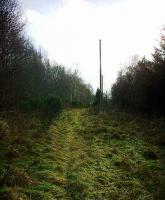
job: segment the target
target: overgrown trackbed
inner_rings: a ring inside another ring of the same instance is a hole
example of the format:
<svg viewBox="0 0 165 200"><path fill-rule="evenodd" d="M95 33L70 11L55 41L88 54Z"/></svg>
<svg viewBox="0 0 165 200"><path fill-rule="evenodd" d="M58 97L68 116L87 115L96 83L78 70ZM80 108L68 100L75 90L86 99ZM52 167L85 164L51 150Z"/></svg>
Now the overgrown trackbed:
<svg viewBox="0 0 165 200"><path fill-rule="evenodd" d="M162 179L163 165L160 161L158 147L145 141L138 136L142 133L142 130L135 121L106 115L105 113L99 114L91 114L87 109L77 109L73 110L67 110L61 113L52 123L47 132L39 128L42 124L38 118L29 121L33 124L27 125L27 120L25 120L26 126L31 128L15 130L17 137L8 139L1 144L0 148L5 156L0 163L0 182L3 187L0 188L0 199L25 200L53 200L57 199L66 200L137 200L144 200L161 199L161 183ZM24 130L23 134L17 134L20 130Z"/></svg>
<svg viewBox="0 0 165 200"><path fill-rule="evenodd" d="M102 116L96 115L91 115L85 110L73 110L64 112L50 128L49 132L53 135L53 146L55 150L55 162L56 167L55 171L56 175L56 183L63 191L55 198L68 199L75 199L79 200L90 199L96 199L100 200L105 199L153 199L157 192L156 192L159 187L158 177L159 173L158 169L159 167L159 162L156 157L156 154L157 148L150 145L135 137L128 129L122 130L117 122L113 121L109 122L108 118L103 115ZM145 159L144 156L146 152L155 155L155 157Z"/></svg>

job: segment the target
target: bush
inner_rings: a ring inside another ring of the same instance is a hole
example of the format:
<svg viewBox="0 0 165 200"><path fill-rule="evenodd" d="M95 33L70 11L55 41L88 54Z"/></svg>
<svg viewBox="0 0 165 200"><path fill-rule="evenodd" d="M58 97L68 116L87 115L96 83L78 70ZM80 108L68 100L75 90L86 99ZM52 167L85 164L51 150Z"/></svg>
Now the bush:
<svg viewBox="0 0 165 200"><path fill-rule="evenodd" d="M97 89L94 99L93 104L93 106L96 106L100 104L101 94L101 93L100 89Z"/></svg>
<svg viewBox="0 0 165 200"><path fill-rule="evenodd" d="M63 106L63 105L62 101L60 97L52 96L47 96L49 97L45 98L44 103L44 110L45 114L53 115L60 112L62 110Z"/></svg>
<svg viewBox="0 0 165 200"><path fill-rule="evenodd" d="M73 101L72 104L72 106L76 108L77 107L82 107L83 105L83 103L79 101Z"/></svg>
<svg viewBox="0 0 165 200"><path fill-rule="evenodd" d="M32 99L24 101L23 101L20 103L19 103L18 107L20 111L27 111L25 112L32 111L38 111L36 110L41 111L43 108L43 103L44 105L43 100L42 98L34 98L36 99Z"/></svg>
<svg viewBox="0 0 165 200"><path fill-rule="evenodd" d="M53 115L60 112L61 111L63 106L62 101L60 97L55 97L57 96L50 95L50 96L39 98L33 99L26 101L20 103L19 106L19 110L22 111L27 111L25 112L33 111L37 111L45 113L43 114Z"/></svg>

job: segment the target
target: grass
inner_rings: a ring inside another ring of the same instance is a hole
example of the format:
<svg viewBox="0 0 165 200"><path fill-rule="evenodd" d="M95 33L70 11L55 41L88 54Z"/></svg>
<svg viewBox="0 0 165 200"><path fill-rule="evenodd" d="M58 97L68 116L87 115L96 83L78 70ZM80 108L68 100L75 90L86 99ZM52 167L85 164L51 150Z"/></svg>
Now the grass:
<svg viewBox="0 0 165 200"><path fill-rule="evenodd" d="M0 199L25 200L52 200L57 199L66 200L125 200L129 199L146 200L164 200L165 178L164 161L165 149L161 137L165 128L165 124L163 119L160 120L156 119L150 120L137 118L133 119L123 114L117 113L112 113L108 115L104 113L96 114L83 109L76 109L74 110L67 110L60 114L49 126L41 118L36 115L30 116L23 114L4 120L3 127L7 127L8 132L0 143Z"/></svg>

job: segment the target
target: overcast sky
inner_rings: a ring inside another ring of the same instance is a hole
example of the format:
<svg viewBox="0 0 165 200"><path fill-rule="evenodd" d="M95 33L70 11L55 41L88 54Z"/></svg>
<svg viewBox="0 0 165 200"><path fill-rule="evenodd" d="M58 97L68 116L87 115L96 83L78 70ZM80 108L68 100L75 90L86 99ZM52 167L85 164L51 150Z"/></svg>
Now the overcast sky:
<svg viewBox="0 0 165 200"><path fill-rule="evenodd" d="M164 10L165 6L165 0L20 0L27 19L28 33L33 39L34 43L46 50L49 58L72 69L79 69L82 76L85 81L90 82L95 89L99 86L99 39L102 39L102 60L104 79L105 88L109 89L112 84L115 80L118 72L122 66L129 62L131 57L136 54L140 56L146 55L146 57L149 57L153 51L153 47L159 43L160 31L165 23L165 14Z"/></svg>

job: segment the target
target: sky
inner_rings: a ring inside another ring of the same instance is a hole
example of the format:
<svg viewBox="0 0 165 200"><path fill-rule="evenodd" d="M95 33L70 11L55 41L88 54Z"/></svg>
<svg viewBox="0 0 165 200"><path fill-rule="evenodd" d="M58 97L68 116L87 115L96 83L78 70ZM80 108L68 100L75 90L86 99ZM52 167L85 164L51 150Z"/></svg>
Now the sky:
<svg viewBox="0 0 165 200"><path fill-rule="evenodd" d="M134 55L141 57L145 56L150 59L154 50L154 46L158 46L158 42L160 37L160 32L165 24L165 14L164 10L165 6L165 0L34 0L20 0L20 2L24 11L27 23L27 31L33 42L38 47L42 47L46 52L49 59L63 65L67 68L78 69L83 79L87 82L91 83L95 90L99 85L99 39L102 39L102 64L104 80L104 89L108 91L115 81L119 70L124 66L129 63Z"/></svg>

